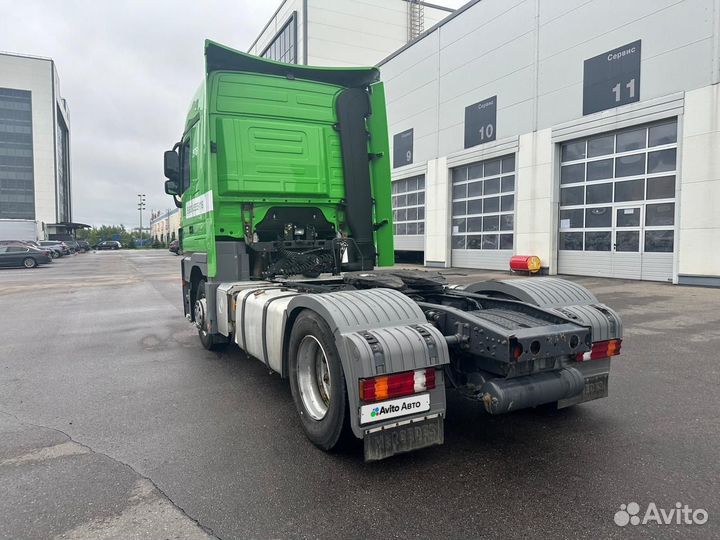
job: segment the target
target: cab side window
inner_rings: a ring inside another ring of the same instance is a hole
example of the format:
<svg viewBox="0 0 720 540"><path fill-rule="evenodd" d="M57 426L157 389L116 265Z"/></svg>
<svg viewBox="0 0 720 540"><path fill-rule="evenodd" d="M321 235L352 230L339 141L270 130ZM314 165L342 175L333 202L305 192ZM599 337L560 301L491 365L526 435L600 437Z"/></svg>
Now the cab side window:
<svg viewBox="0 0 720 540"><path fill-rule="evenodd" d="M183 193L190 187L190 159L191 155L190 140L188 139L181 144L180 149L181 173L181 193Z"/></svg>

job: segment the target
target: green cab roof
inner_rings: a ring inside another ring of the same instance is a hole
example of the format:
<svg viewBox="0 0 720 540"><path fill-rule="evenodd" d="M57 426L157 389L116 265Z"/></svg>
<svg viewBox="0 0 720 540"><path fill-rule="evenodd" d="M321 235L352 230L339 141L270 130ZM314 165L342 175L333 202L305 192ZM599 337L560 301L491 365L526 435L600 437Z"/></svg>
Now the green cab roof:
<svg viewBox="0 0 720 540"><path fill-rule="evenodd" d="M206 73L209 74L215 71L234 71L266 74L326 83L346 87L363 87L379 80L379 69L375 67L319 67L282 63L241 52L207 39L205 45Z"/></svg>

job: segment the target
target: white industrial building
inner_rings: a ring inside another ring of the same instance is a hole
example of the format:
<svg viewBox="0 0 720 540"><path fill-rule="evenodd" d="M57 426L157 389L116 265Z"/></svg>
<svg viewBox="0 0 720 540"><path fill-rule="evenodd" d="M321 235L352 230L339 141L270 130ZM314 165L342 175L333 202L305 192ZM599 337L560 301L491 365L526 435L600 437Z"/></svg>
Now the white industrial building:
<svg viewBox="0 0 720 540"><path fill-rule="evenodd" d="M379 63L386 89L394 170L396 249L423 250L426 266L507 269L512 254L538 255L548 273L556 273L720 285L720 5L714 0L639 0L631 2L600 0L480 0L471 2Z"/></svg>
<svg viewBox="0 0 720 540"><path fill-rule="evenodd" d="M425 2L423 31L418 33L417 1L285 0L249 51L281 60L320 65L379 64L386 90L393 170L395 250L421 253L427 266L507 270L511 255L539 255L545 272L720 286L720 5L717 0L474 0L452 13L436 11L439 21L431 27ZM273 45L290 20L294 26L294 57ZM380 49L397 48L380 60ZM391 23L390 11L397 10L397 23Z"/></svg>
<svg viewBox="0 0 720 540"><path fill-rule="evenodd" d="M53 60L0 52L0 239L27 239L64 237L78 226L72 222L69 118L67 103L60 95L58 74Z"/></svg>
<svg viewBox="0 0 720 540"><path fill-rule="evenodd" d="M249 53L289 63L320 66L371 66L419 35L454 11L436 3L402 0L284 0L249 49Z"/></svg>

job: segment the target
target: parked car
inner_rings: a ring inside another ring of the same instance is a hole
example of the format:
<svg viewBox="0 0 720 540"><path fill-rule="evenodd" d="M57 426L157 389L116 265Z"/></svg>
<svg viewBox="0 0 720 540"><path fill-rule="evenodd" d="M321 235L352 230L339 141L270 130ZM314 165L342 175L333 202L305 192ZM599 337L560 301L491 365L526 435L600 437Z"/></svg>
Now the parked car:
<svg viewBox="0 0 720 540"><path fill-rule="evenodd" d="M48 252L52 259L56 259L65 255L63 248L59 245L49 245L43 246L37 241L27 241L26 243L32 246L37 248Z"/></svg>
<svg viewBox="0 0 720 540"><path fill-rule="evenodd" d="M33 268L41 264L46 264L52 262L51 257L39 249L24 245L18 244L12 245L0 245L0 266L19 266L27 268Z"/></svg>
<svg viewBox="0 0 720 540"><path fill-rule="evenodd" d="M67 245L68 245L72 252L81 252L82 250L77 241L72 239L67 239L62 241Z"/></svg>
<svg viewBox="0 0 720 540"><path fill-rule="evenodd" d="M89 251L91 248L90 243L85 240L78 240L77 242L81 250L85 252Z"/></svg>
<svg viewBox="0 0 720 540"><path fill-rule="evenodd" d="M59 247L62 251L64 255L68 255L73 252L71 248L67 244L62 241L52 240L47 241L40 241L39 243L41 247L49 247L54 246Z"/></svg>
<svg viewBox="0 0 720 540"><path fill-rule="evenodd" d="M36 242L32 241L12 240L4 240L0 241L0 245L9 246L16 246L37 248L52 259L57 257L53 257L53 252L48 248L39 246Z"/></svg>
<svg viewBox="0 0 720 540"><path fill-rule="evenodd" d="M120 242L111 240L106 240L108 241L103 241L97 244L94 248L98 250L116 250L121 248Z"/></svg>
<svg viewBox="0 0 720 540"><path fill-rule="evenodd" d="M181 250L180 245L178 240L173 240L169 245L169 251L177 255L181 254Z"/></svg>

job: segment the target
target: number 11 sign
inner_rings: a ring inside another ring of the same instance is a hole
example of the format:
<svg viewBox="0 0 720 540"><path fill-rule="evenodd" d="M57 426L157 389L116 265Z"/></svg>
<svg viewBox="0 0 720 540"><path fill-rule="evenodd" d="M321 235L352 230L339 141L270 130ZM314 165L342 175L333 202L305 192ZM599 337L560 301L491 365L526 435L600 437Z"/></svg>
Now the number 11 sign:
<svg viewBox="0 0 720 540"><path fill-rule="evenodd" d="M640 91L641 42L639 40L588 59L584 63L583 94L583 115L585 115L639 101Z"/></svg>

